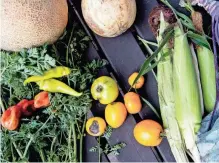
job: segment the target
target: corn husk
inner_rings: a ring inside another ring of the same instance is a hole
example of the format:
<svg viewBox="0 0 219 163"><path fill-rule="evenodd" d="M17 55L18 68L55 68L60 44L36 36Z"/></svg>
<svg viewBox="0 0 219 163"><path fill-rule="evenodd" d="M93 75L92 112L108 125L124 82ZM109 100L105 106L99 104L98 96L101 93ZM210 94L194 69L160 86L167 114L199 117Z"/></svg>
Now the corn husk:
<svg viewBox="0 0 219 163"><path fill-rule="evenodd" d="M158 87L158 91L160 106L161 114L163 122L165 132L169 143L173 154L177 162L188 162L188 159L186 153L185 145L180 132L179 128L178 123L175 116L175 108L173 84L173 64L172 59L173 55L173 51L170 47L169 49L169 44L167 44L163 47L162 51L158 54L160 59L164 53L168 53L168 55L160 61L157 67ZM159 35L157 38L158 44L162 39L161 35L168 26L168 24L164 19L162 12L161 13L160 20L160 24Z"/></svg>
<svg viewBox="0 0 219 163"><path fill-rule="evenodd" d="M173 77L175 105L175 109L176 117L181 133L186 145L186 147L191 153L195 162L200 162L200 158L198 150L196 143L196 134L200 128L202 119L201 100L196 72L190 48L188 42L186 34L177 26L175 26L174 31L175 32L174 37L174 44L173 67Z"/></svg>

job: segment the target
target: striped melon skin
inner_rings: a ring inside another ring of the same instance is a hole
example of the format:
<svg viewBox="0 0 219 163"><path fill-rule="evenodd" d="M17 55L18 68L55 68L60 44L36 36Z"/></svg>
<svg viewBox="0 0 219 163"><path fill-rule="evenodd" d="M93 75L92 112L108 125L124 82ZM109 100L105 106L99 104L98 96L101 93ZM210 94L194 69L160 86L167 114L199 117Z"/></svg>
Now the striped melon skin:
<svg viewBox="0 0 219 163"><path fill-rule="evenodd" d="M63 33L68 21L68 6L66 0L1 0L1 9L0 7L1 15L0 25L1 27L0 39L1 41L0 48L5 50L12 51L18 51L24 48L28 48L42 45L46 43L49 44L55 42L60 36Z"/></svg>

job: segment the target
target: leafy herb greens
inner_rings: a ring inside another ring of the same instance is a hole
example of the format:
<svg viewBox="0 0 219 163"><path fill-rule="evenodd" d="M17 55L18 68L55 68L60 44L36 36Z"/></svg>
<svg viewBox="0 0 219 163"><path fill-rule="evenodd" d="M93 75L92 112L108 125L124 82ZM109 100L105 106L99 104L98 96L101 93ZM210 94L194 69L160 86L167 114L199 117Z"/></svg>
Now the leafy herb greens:
<svg viewBox="0 0 219 163"><path fill-rule="evenodd" d="M32 87L27 87L23 86L23 82L28 76L35 75L41 75L44 71L56 66L56 62L55 59L50 56L47 51L47 46L42 46L44 47L37 48L33 48L28 50L24 50L18 53L13 53L2 51L0 53L1 62L0 69L1 75L0 82L3 95L5 94L9 94L10 100L9 105L16 103L12 100L14 99L19 100L23 98L31 98L36 90L36 88Z"/></svg>
<svg viewBox="0 0 219 163"><path fill-rule="evenodd" d="M112 134L112 130L114 130L109 126L108 126L105 132L102 136L98 138L99 142L100 143L97 146L91 147L89 151L92 152L99 152L99 162L101 162L100 157L102 153L106 154L110 154L110 153L116 156L120 154L119 151L119 150L123 149L126 145L127 144L123 142L113 145L114 146L110 146L107 142L103 147L100 145L101 143L101 138L105 138L108 141L110 138Z"/></svg>

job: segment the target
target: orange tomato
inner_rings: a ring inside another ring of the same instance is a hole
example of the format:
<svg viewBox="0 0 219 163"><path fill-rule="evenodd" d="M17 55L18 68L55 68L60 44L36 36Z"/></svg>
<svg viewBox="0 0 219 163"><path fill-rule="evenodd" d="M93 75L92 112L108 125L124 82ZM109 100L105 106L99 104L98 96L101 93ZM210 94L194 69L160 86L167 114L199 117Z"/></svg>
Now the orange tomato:
<svg viewBox="0 0 219 163"><path fill-rule="evenodd" d="M127 112L126 108L124 104L120 102L115 102L110 104L109 103L106 107L105 112L105 118L107 123L113 128L117 128L121 126L124 122L127 116Z"/></svg>
<svg viewBox="0 0 219 163"><path fill-rule="evenodd" d="M86 123L86 130L88 133L89 134L92 136L100 136L104 133L106 128L106 124L103 118L97 117L93 117L89 119L88 120Z"/></svg>
<svg viewBox="0 0 219 163"><path fill-rule="evenodd" d="M131 114L135 114L139 112L141 110L142 106L140 98L138 94L133 92L129 92L125 94L124 97L125 107L126 105L127 111Z"/></svg>
<svg viewBox="0 0 219 163"><path fill-rule="evenodd" d="M133 86L133 84L135 80L138 75L138 74L139 73L135 72L129 77L128 81L129 85L136 89L138 89L142 87L144 83L145 80L143 76L140 76L140 77L136 82Z"/></svg>
<svg viewBox="0 0 219 163"><path fill-rule="evenodd" d="M160 124L155 121L151 120L143 120L136 125L134 129L134 136L138 143L145 146L156 146L160 144L162 140L162 137L160 135L163 131L163 130Z"/></svg>

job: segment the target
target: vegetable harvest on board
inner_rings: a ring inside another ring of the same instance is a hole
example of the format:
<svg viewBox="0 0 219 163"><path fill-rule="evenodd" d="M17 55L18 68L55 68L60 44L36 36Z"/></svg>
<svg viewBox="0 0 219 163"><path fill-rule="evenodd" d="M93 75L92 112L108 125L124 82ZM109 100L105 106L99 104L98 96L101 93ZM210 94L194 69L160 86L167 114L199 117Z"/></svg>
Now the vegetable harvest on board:
<svg viewBox="0 0 219 163"><path fill-rule="evenodd" d="M142 100L154 111L158 118L162 118L162 125L151 119L145 119L135 124L131 134L140 145L147 147L155 147L161 144L163 137L167 137L172 152L177 162L189 162L191 157L195 163L203 161L197 138L201 127L205 107L206 113L211 112L207 117L211 116L208 126L204 126L208 132L218 115L214 113L219 103L217 85L217 66L215 44L213 50L203 29L201 15L193 9L189 1L181 1L181 5L191 12L191 18L175 10L167 0L160 0L165 4L154 7L150 14L148 22L158 44L153 43L138 37L151 55L145 61L138 72L133 72L126 81L131 86L128 92L123 93L113 75L97 77L98 71L108 63L104 60L99 59L88 62L84 55L90 39L76 22L68 22L68 9L67 0L48 3L42 0L24 1L20 0L4 1L2 12L5 17L2 22L3 32L1 38L3 43L0 53L0 85L1 89L0 106L2 113L0 121L2 126L1 133L1 144L0 161L5 162L84 162L84 134L95 137L97 145L90 148L90 152L98 152L98 161L101 162L101 154L107 154L119 155L119 151L126 146L125 141L114 145L109 145L112 130L116 130L124 125L128 116L134 116L136 121L141 117L133 115L141 112L143 108ZM123 33L133 24L136 14L136 0L95 0L82 0L82 12L85 20L90 28L99 35L107 37L114 37ZM143 75L152 70L157 82L161 117L147 100L139 95L137 91L141 89L146 81ZM103 117L91 115L90 109L94 100L99 104L105 105ZM218 43L218 28L213 35L213 44ZM17 15L24 18L22 22L14 21ZM154 53L149 45L158 46ZM214 27L219 24L216 20ZM74 16L69 14L69 19ZM121 96L124 101L119 101ZM153 70L156 66L157 72ZM131 133L120 133L129 135ZM13 12L9 12L10 7Z"/></svg>

